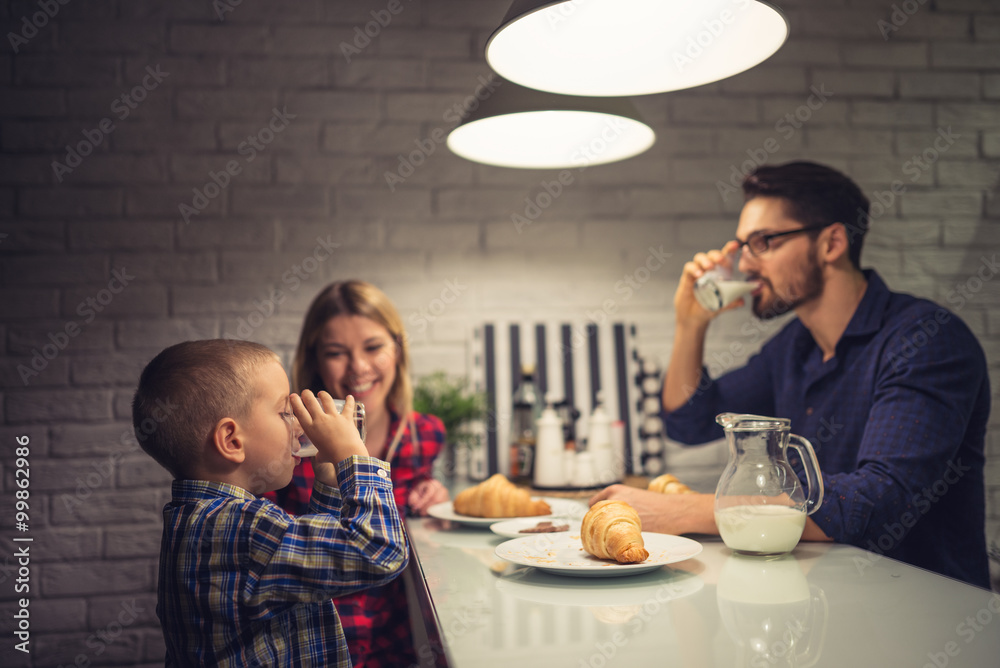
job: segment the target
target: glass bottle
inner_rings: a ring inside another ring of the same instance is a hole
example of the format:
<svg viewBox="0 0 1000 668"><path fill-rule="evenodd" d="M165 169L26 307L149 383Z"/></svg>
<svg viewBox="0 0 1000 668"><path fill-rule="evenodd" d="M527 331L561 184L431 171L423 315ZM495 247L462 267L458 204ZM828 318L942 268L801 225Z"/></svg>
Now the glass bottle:
<svg viewBox="0 0 1000 668"><path fill-rule="evenodd" d="M531 480L533 473L534 454L536 443L536 421L540 416L542 408L540 398L536 389L533 365L525 364L522 366L520 380L513 396L512 405L511 440L511 479L520 480Z"/></svg>

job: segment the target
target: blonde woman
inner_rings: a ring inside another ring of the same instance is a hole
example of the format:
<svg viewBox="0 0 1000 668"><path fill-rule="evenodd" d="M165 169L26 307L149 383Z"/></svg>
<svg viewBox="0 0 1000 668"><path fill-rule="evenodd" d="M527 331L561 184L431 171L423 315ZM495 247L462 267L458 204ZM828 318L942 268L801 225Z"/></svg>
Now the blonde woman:
<svg viewBox="0 0 1000 668"><path fill-rule="evenodd" d="M365 406L367 431L366 446L371 455L390 462L395 499L401 513L425 515L427 507L450 498L443 485L431 477L431 468L445 441L444 425L437 417L413 412L408 346L401 319L395 306L381 290L366 282L351 280L328 285L313 301L306 314L293 364L292 382L295 392L325 390L341 400L349 394ZM374 667L416 664L401 578L382 587L335 599L355 666ZM291 514L306 513L314 481L311 460L304 460L296 467L291 485L270 495L272 499Z"/></svg>

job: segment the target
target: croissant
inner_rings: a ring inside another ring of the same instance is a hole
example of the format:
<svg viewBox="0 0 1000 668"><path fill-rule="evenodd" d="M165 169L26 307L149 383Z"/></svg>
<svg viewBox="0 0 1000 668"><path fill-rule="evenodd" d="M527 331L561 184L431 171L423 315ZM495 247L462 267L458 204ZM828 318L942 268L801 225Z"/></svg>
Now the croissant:
<svg viewBox="0 0 1000 668"><path fill-rule="evenodd" d="M650 481L648 488L649 491L659 492L667 494L696 493L690 487L682 483L673 474L664 474Z"/></svg>
<svg viewBox="0 0 1000 668"><path fill-rule="evenodd" d="M582 520L581 539L584 549L594 556L604 559L612 559L620 563L640 563L646 560L650 553L645 549L641 531L641 521L636 511L627 502L615 500L606 500L598 502L592 506Z"/></svg>
<svg viewBox="0 0 1000 668"><path fill-rule="evenodd" d="M536 516L551 514L551 508L544 500L531 500L528 491L517 487L498 472L480 484L462 491L455 498L453 502L454 511L458 514L487 518Z"/></svg>

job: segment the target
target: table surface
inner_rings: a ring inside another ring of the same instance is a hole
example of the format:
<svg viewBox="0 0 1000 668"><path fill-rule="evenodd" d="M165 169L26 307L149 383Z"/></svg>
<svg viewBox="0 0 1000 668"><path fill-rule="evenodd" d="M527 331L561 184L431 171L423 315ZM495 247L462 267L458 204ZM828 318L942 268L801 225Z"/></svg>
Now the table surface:
<svg viewBox="0 0 1000 668"><path fill-rule="evenodd" d="M473 528L429 518L407 519L414 556L412 573L430 639L418 644L424 659L436 658L436 665L568 668L650 665L705 667L713 666L974 667L1000 666L1000 595L844 544L800 543L789 556L773 559L735 555L715 536L690 536L704 546L700 555L642 574L610 578L568 577L510 563L495 556L495 547L507 540L485 528Z"/></svg>

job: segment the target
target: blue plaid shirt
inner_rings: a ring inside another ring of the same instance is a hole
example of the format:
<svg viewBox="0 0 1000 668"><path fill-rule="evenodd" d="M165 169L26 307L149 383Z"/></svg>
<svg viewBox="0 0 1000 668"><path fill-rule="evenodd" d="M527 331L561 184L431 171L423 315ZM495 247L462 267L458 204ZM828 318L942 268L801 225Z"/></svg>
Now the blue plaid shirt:
<svg viewBox="0 0 1000 668"><path fill-rule="evenodd" d="M991 400L985 355L974 335L957 316L928 300L891 292L876 273L867 269L868 288L831 358L827 362L806 327L793 320L742 367L711 381L704 369L700 388L687 404L665 417L668 436L684 443L701 443L724 436L714 417L723 411L790 418L792 431L813 442L825 484L825 499L813 518L829 537L987 588L989 583L985 533L984 444Z"/></svg>
<svg viewBox="0 0 1000 668"><path fill-rule="evenodd" d="M351 665L343 630L331 597L387 583L402 572L408 560L408 546L393 496L388 464L372 457L353 456L337 465L339 489L315 482L308 514L293 518L269 501L230 484L195 480L174 480L172 501L164 508L157 609L167 646L166 666L330 666L347 667Z"/></svg>

